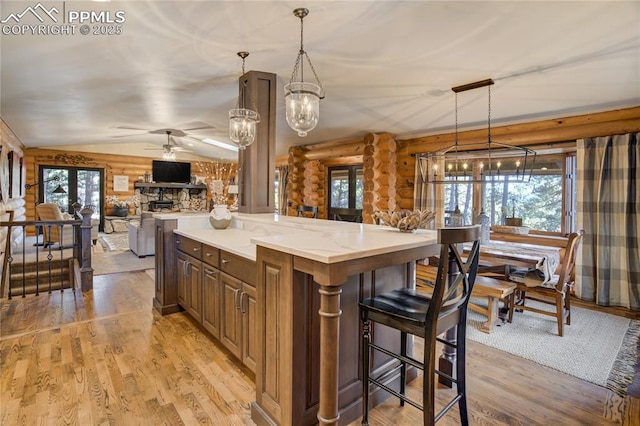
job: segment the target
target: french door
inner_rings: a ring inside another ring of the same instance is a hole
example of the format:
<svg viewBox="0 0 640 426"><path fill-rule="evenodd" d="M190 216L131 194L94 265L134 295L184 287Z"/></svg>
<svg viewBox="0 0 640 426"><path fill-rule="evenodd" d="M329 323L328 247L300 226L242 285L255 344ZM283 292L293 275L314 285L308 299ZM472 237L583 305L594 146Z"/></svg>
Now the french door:
<svg viewBox="0 0 640 426"><path fill-rule="evenodd" d="M40 166L39 171L39 191L38 198L40 202L53 203L58 204L63 211L72 211L72 204L78 202L84 207L91 207L94 211L92 218L99 219L102 226L103 209L102 204L104 189L104 169L98 168L87 168L56 166Z"/></svg>

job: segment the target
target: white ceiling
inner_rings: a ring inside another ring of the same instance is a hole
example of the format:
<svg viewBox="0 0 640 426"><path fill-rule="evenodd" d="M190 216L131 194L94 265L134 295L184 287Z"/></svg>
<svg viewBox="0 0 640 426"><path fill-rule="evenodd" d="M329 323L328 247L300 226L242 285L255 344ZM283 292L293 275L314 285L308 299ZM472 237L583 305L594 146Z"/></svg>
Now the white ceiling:
<svg viewBox="0 0 640 426"><path fill-rule="evenodd" d="M4 35L6 25L15 32L15 19L3 24L0 59L0 115L27 147L65 147L78 150L141 155L160 155L167 138L162 129L175 128L199 139L207 137L228 142L227 111L235 106L242 63L235 52L249 50L246 68L278 74L277 155L285 155L289 146L358 136L370 131L395 133L399 138L451 130L454 124L454 96L451 87L493 77L491 114L493 125L609 110L640 105L640 1L569 2L345 1L180 1L42 2L45 8L57 7L60 19L71 11L94 11L125 12L120 35L82 35L77 24L74 35ZM304 45L327 93L321 104L320 125L305 138L300 138L285 124L282 88L289 80L299 47L300 21L291 13L295 7L307 7L311 12L304 21ZM458 94L460 128L486 126L487 112L486 88ZM217 158L233 158L236 154L184 138L177 138L179 143L193 142L195 153ZM38 5L38 1L1 1L0 20ZM23 15L18 25L39 23L30 13Z"/></svg>

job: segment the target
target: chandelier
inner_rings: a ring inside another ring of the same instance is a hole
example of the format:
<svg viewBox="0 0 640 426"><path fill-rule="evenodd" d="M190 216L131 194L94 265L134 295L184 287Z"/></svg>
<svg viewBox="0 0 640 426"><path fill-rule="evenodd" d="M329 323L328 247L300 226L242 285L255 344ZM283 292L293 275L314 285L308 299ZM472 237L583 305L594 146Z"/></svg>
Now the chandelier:
<svg viewBox="0 0 640 426"><path fill-rule="evenodd" d="M318 123L319 117L319 100L324 98L324 91L316 72L307 53L304 49L303 40L303 18L308 15L309 10L305 8L297 8L292 12L296 17L300 18L300 48L294 66L290 82L284 88L285 93L286 111L286 119L289 126L294 130L298 132L298 136L303 137L307 135L309 131L315 128ZM317 84L304 81L304 58L308 63L310 68L316 80Z"/></svg>
<svg viewBox="0 0 640 426"><path fill-rule="evenodd" d="M423 181L434 183L484 183L488 181L529 182L531 177L536 156L536 152L526 147L504 144L491 140L491 86L495 83L491 78L451 88L455 95L455 131L454 144L441 150L430 153L418 155L418 159ZM478 88L487 86L488 96L487 140L483 143L460 144L458 137L458 93Z"/></svg>
<svg viewBox="0 0 640 426"><path fill-rule="evenodd" d="M256 134L256 126L260 121L260 117L257 112L244 107L244 90L247 82L243 80L240 86L237 108L233 109L229 111L229 132L230 138L239 149L244 149L254 142ZM242 58L242 74L244 77L245 71L245 59L249 56L249 52L241 51L236 54Z"/></svg>

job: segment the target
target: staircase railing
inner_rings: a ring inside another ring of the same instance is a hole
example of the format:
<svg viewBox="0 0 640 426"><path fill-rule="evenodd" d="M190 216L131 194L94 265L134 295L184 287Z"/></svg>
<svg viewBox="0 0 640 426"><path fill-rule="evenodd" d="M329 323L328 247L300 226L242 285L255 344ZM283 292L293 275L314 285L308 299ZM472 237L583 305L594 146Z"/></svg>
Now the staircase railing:
<svg viewBox="0 0 640 426"><path fill-rule="evenodd" d="M68 287L75 291L77 282L82 291L92 290L93 286L93 270L91 264L91 219L92 211L88 209L76 210L75 215L79 219L53 221L49 220L25 221L13 221L13 212L9 212L9 221L0 221L0 227L7 227L7 235L0 287L0 296L10 298L21 294L23 298L29 293L38 294L46 289L50 294L57 285L63 293L65 286L65 269L69 272ZM27 254L27 229L35 230L37 248L33 254ZM22 228L21 236L22 242L17 247L22 247L22 251L12 250L11 246L13 230L18 227ZM15 292L10 278L17 275L13 271L21 259L22 271L17 273L22 275L21 284ZM51 230L59 229L60 241L55 247L53 241L46 241L46 236L51 234ZM73 234L72 245L65 247L63 243L65 234ZM33 265L34 271L27 271L28 265ZM44 246L44 252L40 251L39 246ZM43 243L38 242L42 235ZM69 249L73 250L69 257ZM27 282L32 282L28 287Z"/></svg>

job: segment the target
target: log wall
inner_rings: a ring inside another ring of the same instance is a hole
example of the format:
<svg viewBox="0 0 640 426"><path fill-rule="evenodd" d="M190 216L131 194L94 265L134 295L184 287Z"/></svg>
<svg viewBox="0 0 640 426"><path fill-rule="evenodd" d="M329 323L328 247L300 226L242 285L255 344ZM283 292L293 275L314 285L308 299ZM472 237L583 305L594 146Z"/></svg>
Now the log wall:
<svg viewBox="0 0 640 426"><path fill-rule="evenodd" d="M334 165L363 164L365 196L363 208L363 220L367 221L374 210L412 209L415 172L415 154L436 151L454 143L455 133L449 132L401 140L387 134L369 134L364 137L331 141L311 145L291 147L289 151L289 215L296 215L296 205L305 203L304 198L313 192L305 189L307 185L315 185L321 180L319 164L314 166L319 180L307 181L304 176L307 161L317 161L324 165L324 183L327 182L327 167ZM492 141L513 145L546 147L550 144L588 137L596 137L635 132L640 132L640 106L624 109L524 123L491 127ZM458 132L459 144L482 143L486 141L486 128ZM326 202L326 195L319 196L313 200ZM322 191L326 194L326 183ZM322 209L327 205L317 205ZM279 163L285 162L280 158Z"/></svg>
<svg viewBox="0 0 640 426"><path fill-rule="evenodd" d="M640 132L640 106L631 108L577 116L572 116L526 123L508 125L491 128L492 141L508 144L524 146L538 146L543 147L548 144L564 141L571 141L582 138L607 136L612 135ZM396 159L398 176L397 195L396 200L399 208L413 208L413 188L415 168L415 159L413 155L420 153L437 151L453 144L455 139L455 133L450 132L402 140L398 140L397 155ZM488 130L482 129L458 132L459 144L485 143Z"/></svg>
<svg viewBox="0 0 640 426"><path fill-rule="evenodd" d="M371 133L364 138L363 171L363 223L374 223L373 213L377 211L393 211L396 207L396 181L397 177L396 166L396 142L392 134L383 134L379 135Z"/></svg>
<svg viewBox="0 0 640 426"><path fill-rule="evenodd" d="M147 157L130 156L94 153L78 153L71 151L29 148L25 150L26 174L26 183L31 184L38 181L38 171L40 166L62 166L96 168L103 170L105 196L116 196L120 199L125 199L134 195L134 183L147 172L151 174L153 158ZM29 220L35 220L35 204L38 196L37 187L33 187L25 193L26 215ZM128 177L129 184L126 192L114 191L113 180L114 176L124 176ZM192 173L197 174L198 169L196 161L192 161ZM130 211L133 213L133 206Z"/></svg>
<svg viewBox="0 0 640 426"><path fill-rule="evenodd" d="M24 147L22 143L0 117L0 155L5 155L12 160L8 171L10 179L9 197L0 199L0 221L9 221L9 210L14 212L13 221L22 221L26 220L25 214L24 185L25 174L24 159ZM21 228L14 228L8 237L8 230L6 227L0 228L0 278L4 272L4 262L7 238L9 239L11 248L15 249L22 236L22 232ZM0 172L6 172L5 170L1 170Z"/></svg>

